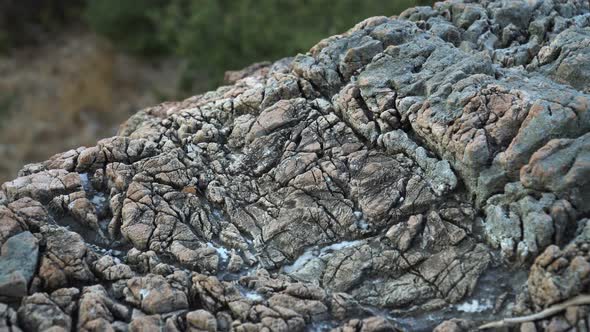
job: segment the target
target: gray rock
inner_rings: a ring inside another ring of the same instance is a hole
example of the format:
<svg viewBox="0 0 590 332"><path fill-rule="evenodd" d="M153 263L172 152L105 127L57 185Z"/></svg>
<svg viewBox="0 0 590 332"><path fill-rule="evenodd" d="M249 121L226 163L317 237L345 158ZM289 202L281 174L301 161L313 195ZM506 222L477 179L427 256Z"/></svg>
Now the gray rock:
<svg viewBox="0 0 590 332"><path fill-rule="evenodd" d="M11 308L3 302L0 306L0 329L8 331L22 331L18 326L17 313Z"/></svg>
<svg viewBox="0 0 590 332"><path fill-rule="evenodd" d="M528 280L528 285L534 305L539 308L543 308L581 293L583 288L590 284L590 264L588 256L588 235L590 235L590 224L586 218L580 222L579 235L569 244L561 249L554 245L550 246L540 255L536 258L531 270Z"/></svg>
<svg viewBox="0 0 590 332"><path fill-rule="evenodd" d="M39 248L37 239L29 232L23 232L8 239L2 246L0 260L0 297L22 297L27 295L28 290L28 286L34 275L37 265L39 254Z"/></svg>
<svg viewBox="0 0 590 332"><path fill-rule="evenodd" d="M590 283L589 262L590 235L588 227L590 99L588 87L590 7L587 1L450 1L409 9L397 17L380 16L366 19L342 34L324 39L306 53L227 74L228 86L178 102L166 103L139 111L122 125L117 136L101 140L95 146L67 151L40 163L28 165L0 189L0 243L7 245L14 237L30 230L40 240L40 263L6 282L5 292L34 295L12 305L19 314L0 304L0 324L31 330L52 328L91 330L298 331L333 328L338 331L469 330L481 321L530 314L587 290ZM557 330L586 325L586 312L571 309L536 323L535 327Z"/></svg>
<svg viewBox="0 0 590 332"><path fill-rule="evenodd" d="M186 294L181 290L175 288L164 277L156 275L148 275L145 277L136 277L128 280L125 292L127 302L136 303L146 312L151 314L160 313L166 313L177 310L188 308L188 300Z"/></svg>
<svg viewBox="0 0 590 332"><path fill-rule="evenodd" d="M25 331L47 331L51 329L54 331L69 331L71 328L72 320L70 316L66 315L56 303L52 301L46 293L36 293L23 299L23 301L18 311L18 321Z"/></svg>
<svg viewBox="0 0 590 332"><path fill-rule="evenodd" d="M215 317L210 313L204 310L195 310L197 311L192 311L188 313L186 317L187 323L189 327L188 330L191 331L196 331L217 332L217 321Z"/></svg>

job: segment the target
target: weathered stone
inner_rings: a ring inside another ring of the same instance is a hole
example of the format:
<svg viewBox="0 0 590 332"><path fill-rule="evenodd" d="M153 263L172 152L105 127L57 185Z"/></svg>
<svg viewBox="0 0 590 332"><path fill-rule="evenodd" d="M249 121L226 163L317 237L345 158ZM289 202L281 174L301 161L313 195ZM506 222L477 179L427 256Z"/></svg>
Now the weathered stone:
<svg viewBox="0 0 590 332"><path fill-rule="evenodd" d="M46 249L41 257L39 271L39 276L43 283L44 289L53 290L66 286L70 283L94 281L95 277L91 271L90 266L91 262L95 258L87 247L83 239L79 234L69 231L64 228L48 228L43 235L46 242Z"/></svg>
<svg viewBox="0 0 590 332"><path fill-rule="evenodd" d="M36 293L23 299L23 302L19 308L18 313L18 317L19 325L22 326L25 331L43 331L51 329L54 331L70 331L72 322L71 317L67 315L61 310L59 306L50 299L46 293Z"/></svg>
<svg viewBox="0 0 590 332"><path fill-rule="evenodd" d="M436 332L459 332L468 331L472 328L474 324L471 323L464 320L458 319L453 319L444 322L438 325L433 331Z"/></svg>
<svg viewBox="0 0 590 332"><path fill-rule="evenodd" d="M78 300L80 296L80 290L76 288L61 288L51 293L50 296L51 300L57 304L61 308L63 312L69 315L72 315L78 307Z"/></svg>
<svg viewBox="0 0 590 332"><path fill-rule="evenodd" d="M128 327L128 331L133 332L157 332L162 331L165 325L160 315L147 315L140 313L136 314L136 311L134 313Z"/></svg>
<svg viewBox="0 0 590 332"><path fill-rule="evenodd" d="M104 280L112 281L122 279L128 279L133 277L134 273L131 268L127 265L121 264L119 260L110 256L104 256L97 260L94 264L94 269L96 274Z"/></svg>
<svg viewBox="0 0 590 332"><path fill-rule="evenodd" d="M193 331L198 332L196 331L217 332L217 322L215 316L208 312L204 310L198 310L190 312L186 315L186 319L189 331Z"/></svg>
<svg viewBox="0 0 590 332"><path fill-rule="evenodd" d="M7 305L0 302L0 329L11 332L12 331L18 332L23 330L18 327L17 314L14 310Z"/></svg>
<svg viewBox="0 0 590 332"><path fill-rule="evenodd" d="M582 212L587 212L589 208L587 203L590 197L590 132L575 139L562 139L549 141L545 146L538 150L532 155L528 164L522 167L520 176L522 182L525 187L541 191L548 191L567 195L571 202Z"/></svg>
<svg viewBox="0 0 590 332"><path fill-rule="evenodd" d="M540 255L536 259L531 269L528 281L529 292L535 305L543 308L555 303L563 301L582 292L584 288L590 285L590 257L588 254L588 240L590 240L590 223L586 219L580 222L581 228L580 233L574 241L562 249L554 245L550 246Z"/></svg>
<svg viewBox="0 0 590 332"><path fill-rule="evenodd" d="M80 177L77 173L71 173L65 170L59 169L55 170L44 171L27 176L21 177L13 181L4 183L2 187L10 200L16 200L25 197L30 197L43 203L50 201L53 197L75 191L77 189L81 189L82 185Z"/></svg>
<svg viewBox="0 0 590 332"><path fill-rule="evenodd" d="M25 166L17 179L3 184L0 193L0 244L6 245L23 233L39 240L40 267L17 264L28 272L8 280L0 295L36 293L19 303L11 296L9 306L0 304L0 324L25 330L76 328L82 330L298 331L333 328L339 331L439 330L456 331L475 329L475 322L533 313L588 291L590 270L589 184L590 91L588 86L590 7L587 1L473 1L452 0L406 10L398 17L378 16L364 20L345 33L322 40L307 53L227 74L228 86L178 102L165 103L138 112L122 125L117 136L99 141L96 146L66 151L43 162ZM519 327L523 330L560 330L587 327L587 313L582 306Z"/></svg>
<svg viewBox="0 0 590 332"><path fill-rule="evenodd" d="M37 239L29 232L23 232L19 234L11 237L2 245L0 260L0 297L22 297L27 295L29 284L34 275L37 265L39 254L39 248Z"/></svg>
<svg viewBox="0 0 590 332"><path fill-rule="evenodd" d="M177 310L188 308L188 300L186 294L181 290L174 288L163 276L149 274L144 277L137 277L130 279L127 283L127 288L125 289L126 301L137 304L146 312L152 314L161 313L165 313Z"/></svg>
<svg viewBox="0 0 590 332"><path fill-rule="evenodd" d="M103 329L113 329L111 325L116 319L125 320L129 318L129 309L125 306L114 301L109 297L105 289L100 285L84 287L79 303L78 326L78 330L88 331L92 331L98 328Z"/></svg>

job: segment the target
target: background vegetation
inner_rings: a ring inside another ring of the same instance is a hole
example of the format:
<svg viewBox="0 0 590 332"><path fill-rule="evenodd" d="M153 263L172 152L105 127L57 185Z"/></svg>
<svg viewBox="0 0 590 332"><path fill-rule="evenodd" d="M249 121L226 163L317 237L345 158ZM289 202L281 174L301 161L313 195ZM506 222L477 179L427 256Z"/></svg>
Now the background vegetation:
<svg viewBox="0 0 590 332"><path fill-rule="evenodd" d="M176 56L187 60L188 66L184 80L184 88L188 90L195 73L210 77L210 85L218 85L225 70L241 68L257 61L272 60L306 51L322 38L345 31L364 18L377 15L394 15L411 6L433 4L431 0L206 0L5 0L0 6L0 22L4 22L0 35L0 48L5 50L12 46L35 40L34 36L50 33L71 22L83 25L113 41L116 47L136 55L145 57L164 56Z"/></svg>

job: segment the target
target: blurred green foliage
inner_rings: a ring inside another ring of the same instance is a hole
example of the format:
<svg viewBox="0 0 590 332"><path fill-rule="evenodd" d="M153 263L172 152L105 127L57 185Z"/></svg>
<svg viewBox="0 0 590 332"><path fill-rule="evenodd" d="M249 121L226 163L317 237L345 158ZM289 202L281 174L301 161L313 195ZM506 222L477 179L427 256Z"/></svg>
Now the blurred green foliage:
<svg viewBox="0 0 590 332"><path fill-rule="evenodd" d="M49 30L65 21L73 21L84 24L94 31L111 39L118 48L142 56L177 56L188 60L187 81L191 80L191 72L210 77L210 84L215 85L221 81L224 70L239 69L256 61L272 60L306 51L320 40L328 36L345 31L366 17L381 15L389 16L398 14L406 8L418 5L431 5L434 0L67 0L1 0L0 8L0 50L9 48L36 29Z"/></svg>
<svg viewBox="0 0 590 332"><path fill-rule="evenodd" d="M5 121L2 119L7 118L9 114L12 106L15 101L15 96L11 95L1 95L0 93L0 128L2 128Z"/></svg>
<svg viewBox="0 0 590 332"><path fill-rule="evenodd" d="M139 55L150 56L173 53L173 48L167 45L161 37L163 13L169 1L162 0L88 0L83 14L83 18L91 29L111 39L120 49Z"/></svg>
<svg viewBox="0 0 590 332"><path fill-rule="evenodd" d="M55 32L62 28L66 23L70 23L77 20L85 4L83 0L0 0L0 52L7 52L12 48L41 41L47 35Z"/></svg>
<svg viewBox="0 0 590 332"><path fill-rule="evenodd" d="M92 29L109 37L125 49L140 54L173 54L189 60L187 75L197 72L212 78L210 84L215 85L221 81L224 70L241 68L257 61L272 60L306 51L320 40L328 36L345 31L366 17L378 15L394 16L410 6L433 4L431 0L226 0L125 0L89 0L85 15Z"/></svg>

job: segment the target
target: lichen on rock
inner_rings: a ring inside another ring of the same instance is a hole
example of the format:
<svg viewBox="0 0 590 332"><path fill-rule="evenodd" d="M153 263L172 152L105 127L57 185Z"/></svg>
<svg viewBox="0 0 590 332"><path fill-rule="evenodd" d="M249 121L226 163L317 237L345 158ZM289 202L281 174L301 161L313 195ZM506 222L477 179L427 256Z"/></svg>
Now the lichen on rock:
<svg viewBox="0 0 590 332"><path fill-rule="evenodd" d="M310 330L361 331L425 330L458 331L471 329L484 321L538 311L588 290L590 286L589 228L590 170L590 93L588 46L590 8L587 1L450 1L409 9L397 17L370 17L343 34L322 40L307 53L269 63L258 64L227 76L229 85L179 102L170 102L139 111L121 126L117 136L54 156L48 161L25 166L16 179L3 184L0 191L0 268L0 313L0 327L15 330L84 330L299 331ZM523 324L522 329L554 330L588 327L588 307L579 307L544 320Z"/></svg>

